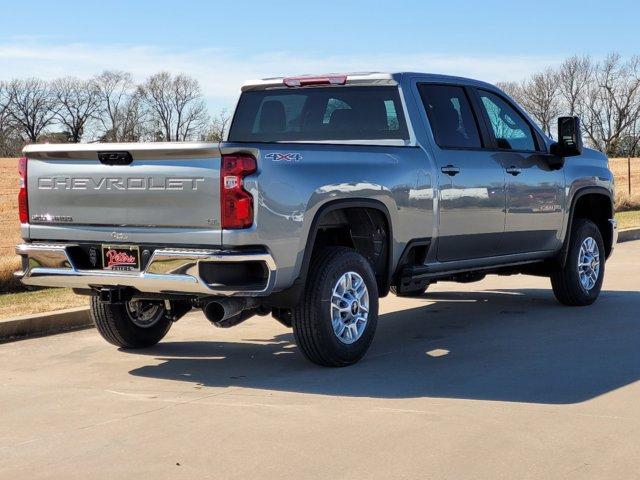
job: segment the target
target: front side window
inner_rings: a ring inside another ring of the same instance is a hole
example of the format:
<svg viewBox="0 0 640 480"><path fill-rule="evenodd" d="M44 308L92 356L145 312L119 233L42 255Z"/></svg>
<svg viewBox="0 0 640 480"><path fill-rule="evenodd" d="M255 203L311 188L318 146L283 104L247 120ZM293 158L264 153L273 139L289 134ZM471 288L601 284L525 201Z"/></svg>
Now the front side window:
<svg viewBox="0 0 640 480"><path fill-rule="evenodd" d="M409 136L397 87L377 86L343 86L339 87L314 87L249 91L242 94L238 104L230 130L229 141L246 142L325 141L338 140L406 140Z"/></svg>
<svg viewBox="0 0 640 480"><path fill-rule="evenodd" d="M496 95L488 91L480 90L479 95L496 139L498 148L503 149L512 150L535 151L536 146L531 128L525 119L503 99Z"/></svg>
<svg viewBox="0 0 640 480"><path fill-rule="evenodd" d="M475 118L464 88L457 86L422 84L419 88L421 96L436 142L440 147L449 148L481 148L481 142Z"/></svg>

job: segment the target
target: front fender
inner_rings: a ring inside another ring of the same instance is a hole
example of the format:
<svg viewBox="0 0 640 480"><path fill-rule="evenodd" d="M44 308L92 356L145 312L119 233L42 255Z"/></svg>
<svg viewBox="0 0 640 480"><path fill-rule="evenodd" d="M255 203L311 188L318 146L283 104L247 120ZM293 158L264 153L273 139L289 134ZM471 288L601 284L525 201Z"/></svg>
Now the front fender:
<svg viewBox="0 0 640 480"><path fill-rule="evenodd" d="M566 262L569 248L569 244L571 237L572 226L575 218L575 213L576 205L580 198L586 195L595 194L608 198L610 206L611 216L612 218L615 212L613 191L603 186L582 186L575 189L571 196L571 201L569 210L565 224L565 235L562 249L560 255L560 262L563 267ZM609 256L612 252L617 240L617 228L615 220L611 218L609 223L611 243L608 249Z"/></svg>

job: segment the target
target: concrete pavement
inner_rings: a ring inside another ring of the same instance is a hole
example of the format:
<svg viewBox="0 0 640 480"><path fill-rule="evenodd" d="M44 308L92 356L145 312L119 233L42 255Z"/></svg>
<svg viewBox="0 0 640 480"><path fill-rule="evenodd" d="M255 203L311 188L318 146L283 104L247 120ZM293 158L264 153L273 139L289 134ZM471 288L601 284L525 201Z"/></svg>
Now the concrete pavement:
<svg viewBox="0 0 640 480"><path fill-rule="evenodd" d="M256 317L231 330L214 329L200 314L192 313L176 324L162 344L136 354L120 351L103 342L94 329L0 345L0 478L190 478L368 479L373 478L525 479L558 478L640 478L640 275L640 241L618 245L612 261L608 263L603 295L593 307L565 308L555 302L547 278L493 276L475 284L442 283L432 287L424 298L412 300L389 297L382 301L379 328L372 348L361 364L345 369L325 369L308 364L297 351L290 332L268 317Z"/></svg>

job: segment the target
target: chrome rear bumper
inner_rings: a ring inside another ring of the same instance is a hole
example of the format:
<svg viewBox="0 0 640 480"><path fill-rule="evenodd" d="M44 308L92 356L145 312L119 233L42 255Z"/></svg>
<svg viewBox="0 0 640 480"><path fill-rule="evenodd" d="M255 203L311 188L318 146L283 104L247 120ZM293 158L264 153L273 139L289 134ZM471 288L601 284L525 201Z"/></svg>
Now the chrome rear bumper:
<svg viewBox="0 0 640 480"><path fill-rule="evenodd" d="M226 296L264 296L270 293L275 282L276 268L273 258L267 253L248 253L220 250L184 249L156 249L142 272L123 272L103 270L83 270L76 268L69 253L69 248L76 246L72 244L17 244L16 253L26 259L24 271L16 274L27 285L77 288L116 287L131 287L141 292L150 293L169 293ZM261 262L266 268L268 275L264 288L256 289L229 288L221 285L208 285L199 274L199 266L201 262L213 263L240 262Z"/></svg>

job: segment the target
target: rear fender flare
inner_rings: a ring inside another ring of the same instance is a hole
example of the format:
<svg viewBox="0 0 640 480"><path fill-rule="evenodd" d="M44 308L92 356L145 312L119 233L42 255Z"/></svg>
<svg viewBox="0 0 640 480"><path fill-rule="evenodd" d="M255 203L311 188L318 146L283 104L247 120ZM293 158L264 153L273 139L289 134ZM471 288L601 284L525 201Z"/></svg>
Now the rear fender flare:
<svg viewBox="0 0 640 480"><path fill-rule="evenodd" d="M393 226L387 206L382 202L378 200L368 199L340 199L325 203L319 208L314 217L310 227L305 246L303 258L299 273L294 284L304 284L308 273L312 254L319 228L320 222L323 216L332 211L345 208L367 208L374 209L382 213L387 223L388 230L387 245L387 270L385 278L386 287L380 290L381 297L386 293L391 281L391 276L393 272Z"/></svg>

